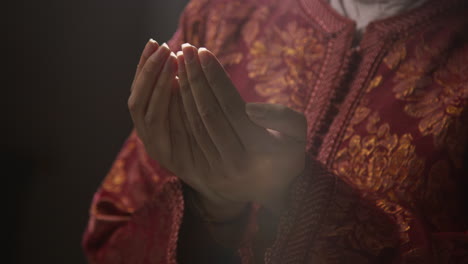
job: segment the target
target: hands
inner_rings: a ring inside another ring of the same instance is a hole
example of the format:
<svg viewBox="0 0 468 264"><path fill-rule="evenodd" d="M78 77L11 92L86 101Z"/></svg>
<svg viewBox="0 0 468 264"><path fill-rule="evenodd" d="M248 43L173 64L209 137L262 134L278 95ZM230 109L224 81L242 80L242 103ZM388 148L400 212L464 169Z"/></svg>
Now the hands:
<svg viewBox="0 0 468 264"><path fill-rule="evenodd" d="M177 60L166 45L159 47L156 43L149 42L143 52L132 88L132 93L129 99L129 108L138 134L142 140L149 155L174 173L186 183L198 192L205 206L217 217L226 219L238 213L247 202L254 201L276 210L280 209L286 193L292 180L303 171L305 159L306 129L306 121L303 115L281 105L261 104L246 104L242 99L221 65L213 54L204 48L197 49L189 44L183 44L183 51L178 53Z"/></svg>

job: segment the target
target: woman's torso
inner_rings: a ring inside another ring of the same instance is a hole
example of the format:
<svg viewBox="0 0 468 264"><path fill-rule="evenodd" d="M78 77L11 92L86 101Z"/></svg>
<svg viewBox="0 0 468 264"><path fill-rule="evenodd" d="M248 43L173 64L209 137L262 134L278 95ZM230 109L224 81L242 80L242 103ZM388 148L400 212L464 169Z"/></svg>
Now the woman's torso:
<svg viewBox="0 0 468 264"><path fill-rule="evenodd" d="M466 156L468 85L468 49L466 9L460 1L431 2L399 16L370 24L357 47L352 48L355 31L353 22L341 16L323 1L316 0L262 1L214 1L207 16L197 17L196 7L192 7L193 15L190 19L203 21L203 33L191 32L202 36L195 45L204 46L215 52L227 69L243 98L247 101L259 101L284 104L305 114L308 120L308 151L345 181L357 189L363 196L370 197L377 205L397 222L404 237L410 235L412 222L415 218L432 231L443 230L458 231L467 229L461 187L467 182L463 178L467 171L462 162Z"/></svg>

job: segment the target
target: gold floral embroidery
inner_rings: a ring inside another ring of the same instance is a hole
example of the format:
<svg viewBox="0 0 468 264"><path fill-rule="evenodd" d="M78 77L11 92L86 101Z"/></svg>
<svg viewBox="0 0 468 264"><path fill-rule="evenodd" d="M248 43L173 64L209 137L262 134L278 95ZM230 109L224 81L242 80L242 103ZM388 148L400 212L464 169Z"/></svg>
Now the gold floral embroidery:
<svg viewBox="0 0 468 264"><path fill-rule="evenodd" d="M348 140L354 133L354 126L360 123L366 118L367 118L370 113L370 109L364 106L358 106L350 122L350 125L347 127L346 132L344 136L343 141Z"/></svg>
<svg viewBox="0 0 468 264"><path fill-rule="evenodd" d="M184 42L188 42L198 47L205 46L217 56L221 63L225 66L240 63L244 57L243 53L237 50L236 39L239 34L239 21L235 20L244 19L252 8L248 4L237 1L233 1L211 2L207 0L192 0L189 3L183 15L184 28L182 38L172 39L172 45L176 47ZM222 14L218 10L223 10Z"/></svg>
<svg viewBox="0 0 468 264"><path fill-rule="evenodd" d="M408 233L410 226L411 216L409 211L398 204L403 201L412 207L419 197L423 183L422 174L424 170L425 160L416 154L412 135L407 133L402 135L391 133L390 124L381 122L379 114L362 105L356 111L347 132L348 144L337 153L333 167L334 172L360 190L363 195L380 196L379 200L376 201L376 205L393 218L398 225L401 241L405 242L409 241ZM365 125L367 135L359 135L354 132L354 126L359 124Z"/></svg>
<svg viewBox="0 0 468 264"><path fill-rule="evenodd" d="M404 109L409 116L420 119L418 129L423 136L430 135L434 136L434 142L436 147L440 147L447 139L447 132L452 123L457 121L462 112L465 108L468 97L468 66L466 62L468 59L468 49L464 50L455 56L450 56L448 60L442 45L439 43L426 44L424 40L420 40L421 44L416 48L414 58L410 58L405 61L399 66L394 79L395 84L393 88L396 98L408 102ZM399 47L387 56L387 60L393 62L386 64L392 69L395 65L393 57L404 59L407 53L403 54L401 50L406 48ZM431 71L435 71L431 76Z"/></svg>
<svg viewBox="0 0 468 264"><path fill-rule="evenodd" d="M376 203L377 207L383 210L387 215L391 215L395 220L396 223L398 223L399 238L403 244L409 242L409 237L408 232L410 229L410 224L413 218L410 212L397 203L392 202L386 199L379 199Z"/></svg>
<svg viewBox="0 0 468 264"><path fill-rule="evenodd" d="M353 135L349 140L348 146L342 149L337 153L334 168L335 172L352 182L358 188L365 192L385 194L391 200L396 202L399 201L402 195L406 196L417 190L417 187L420 183L420 176L424 168L424 160L416 155L414 146L412 143L413 137L409 134L399 135L390 133L390 127L388 123L380 124L380 116L375 112L368 116L366 127L368 134L367 136Z"/></svg>
<svg viewBox="0 0 468 264"><path fill-rule="evenodd" d="M251 12L252 7L248 4L237 1L227 1L223 2L217 3L218 7L211 9L215 11L209 13L207 21L207 26L205 40L208 49L210 49L218 58L223 65L226 66L240 63L245 55L242 52L238 50L238 46L236 41L240 29L238 20L247 18L249 12ZM218 12L223 9L222 13Z"/></svg>
<svg viewBox="0 0 468 264"><path fill-rule="evenodd" d="M249 53L250 58L247 68L249 77L256 81L255 90L259 95L265 98L267 102L287 105L299 111L305 107L307 97L303 95L298 95L297 91L302 88L307 87L314 83L317 78L319 65L324 56L325 48L320 40L316 31L311 27L301 27L297 21L293 21L286 24L284 28L277 25L271 25L265 28L263 32L260 31L261 22L255 22L250 23L251 28L243 30L244 38L250 48ZM268 10L262 9L253 15L260 21L268 14ZM291 97L284 95L291 94Z"/></svg>
<svg viewBox="0 0 468 264"><path fill-rule="evenodd" d="M367 94L368 93L371 91L381 83L382 79L382 75L377 75L377 76L373 78L373 79L370 83L367 89L366 90Z"/></svg>
<svg viewBox="0 0 468 264"><path fill-rule="evenodd" d="M115 162L105 179L102 186L104 190L109 192L118 193L120 192L122 188L122 184L125 182L126 178L126 173L124 167L124 161L119 159L115 161Z"/></svg>
<svg viewBox="0 0 468 264"><path fill-rule="evenodd" d="M396 235L396 231L398 231L389 218L381 211L362 203L358 193L339 180L336 187L336 194L328 205L327 210L327 221L320 228L319 236L315 241L312 250L313 263L368 263L369 258L375 258L381 253L384 248L394 248L402 239ZM400 212L395 212L400 216Z"/></svg>
<svg viewBox="0 0 468 264"><path fill-rule="evenodd" d="M383 60L387 67L391 69L395 69L401 62L403 60L406 58L406 50L405 41L403 40L394 45L392 49L387 56Z"/></svg>
<svg viewBox="0 0 468 264"><path fill-rule="evenodd" d="M242 31L242 37L245 43L250 46L255 40L261 29L261 24L265 22L268 18L270 14L270 9L266 6L268 5L263 5L255 9L255 11L251 14L251 18L243 28Z"/></svg>
<svg viewBox="0 0 468 264"><path fill-rule="evenodd" d="M366 118L367 118L371 111L368 107L364 106L369 104L368 103L368 98L364 97L360 106L357 107L351 120L349 125L347 126L345 134L343 138L343 142L349 139L354 133L354 126L360 123ZM366 94L372 91L375 87L379 86L382 81L382 75L376 75L372 80L368 86L366 90ZM375 121L375 119L371 119L370 122ZM372 127L367 128L372 130Z"/></svg>
<svg viewBox="0 0 468 264"><path fill-rule="evenodd" d="M205 9L204 7L208 4L209 0L193 0L189 2L184 10L183 16L184 20L183 22L185 27L183 31L184 34L183 39L177 39L177 44L175 45L180 45L184 42L189 42L193 45L198 46L201 44L200 32L204 31L199 27L202 27L202 22L206 15Z"/></svg>
<svg viewBox="0 0 468 264"><path fill-rule="evenodd" d="M116 193L121 192L122 186L126 181L128 177L125 168L125 158L135 149L136 145L135 141L138 140L135 131L133 131L129 138L129 141L123 149L122 149L118 159L114 163L110 171L105 178L103 182L102 187L105 191Z"/></svg>

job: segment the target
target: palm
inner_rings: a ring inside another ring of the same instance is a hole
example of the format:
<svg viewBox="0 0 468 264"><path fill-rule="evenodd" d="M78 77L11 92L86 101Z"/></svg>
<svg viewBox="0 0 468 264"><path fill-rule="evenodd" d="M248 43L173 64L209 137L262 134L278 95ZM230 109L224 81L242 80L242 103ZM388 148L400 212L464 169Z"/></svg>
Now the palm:
<svg viewBox="0 0 468 264"><path fill-rule="evenodd" d="M184 50L184 55L190 53L191 59L185 59L179 54L179 73L182 101L188 122L187 132L193 140L190 144L192 151L204 165L198 176L205 180L196 180L198 185L193 187L197 189L205 188L226 200L239 201L265 200L270 193L278 190L287 185L291 178L299 174L303 167L305 142L305 119L290 120L289 124L276 125L270 120L263 120L273 125L262 123L262 119L246 113L246 105L222 67L212 54L205 50L200 51L200 60L194 47L186 46ZM266 104L260 106L286 113L292 113L292 110L279 105L270 105Z"/></svg>

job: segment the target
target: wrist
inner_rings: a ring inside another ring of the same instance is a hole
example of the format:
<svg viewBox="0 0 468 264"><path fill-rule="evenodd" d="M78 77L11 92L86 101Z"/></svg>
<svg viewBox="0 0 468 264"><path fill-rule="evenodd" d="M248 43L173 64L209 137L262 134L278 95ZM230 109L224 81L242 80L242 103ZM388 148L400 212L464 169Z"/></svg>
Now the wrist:
<svg viewBox="0 0 468 264"><path fill-rule="evenodd" d="M210 200L206 198L202 195L198 193L194 190L189 188L189 189L186 193L187 195L186 200L187 204L203 222L206 222L212 224L219 224L223 225L230 224L240 221L247 215L250 207L248 203L241 202L215 201Z"/></svg>
<svg viewBox="0 0 468 264"><path fill-rule="evenodd" d="M288 206L289 201L291 193L290 193L294 187L295 183L298 179L303 177L306 173L307 167L306 163L304 163L302 169L298 170L300 173L296 173L294 177L290 178L291 179L288 184L283 185L275 191L271 191L269 195L265 197L268 197L259 203L272 214L275 216L279 216Z"/></svg>

